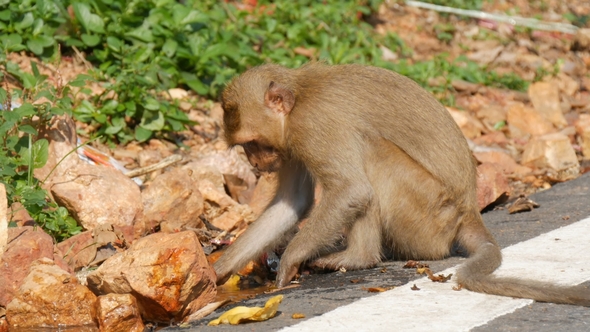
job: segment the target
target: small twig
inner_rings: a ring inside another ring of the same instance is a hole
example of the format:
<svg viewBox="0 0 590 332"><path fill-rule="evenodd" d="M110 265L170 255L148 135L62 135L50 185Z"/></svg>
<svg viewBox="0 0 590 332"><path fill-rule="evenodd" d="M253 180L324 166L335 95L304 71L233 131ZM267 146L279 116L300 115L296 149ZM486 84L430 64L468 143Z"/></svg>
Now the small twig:
<svg viewBox="0 0 590 332"><path fill-rule="evenodd" d="M181 160L183 156L175 154L168 157L164 159L156 164L147 166L142 168L132 170L124 174L131 178L143 175L164 168Z"/></svg>
<svg viewBox="0 0 590 332"><path fill-rule="evenodd" d="M236 18L231 11L226 2L222 1L221 4L223 8L226 12L231 21L235 23L237 20Z"/></svg>
<svg viewBox="0 0 590 332"><path fill-rule="evenodd" d="M418 1L406 0L406 5L426 9L471 17L487 20L490 20L507 23L514 25L523 26L538 30L551 31L556 31L569 34L576 34L579 28L571 24L555 22L546 22L531 18L527 18L516 16L512 16L501 14L494 14L481 11L461 9L450 7L431 4Z"/></svg>
<svg viewBox="0 0 590 332"><path fill-rule="evenodd" d="M88 62L80 51L74 46L72 46L72 48L80 60L82 61L86 68L88 70L92 69L92 65Z"/></svg>

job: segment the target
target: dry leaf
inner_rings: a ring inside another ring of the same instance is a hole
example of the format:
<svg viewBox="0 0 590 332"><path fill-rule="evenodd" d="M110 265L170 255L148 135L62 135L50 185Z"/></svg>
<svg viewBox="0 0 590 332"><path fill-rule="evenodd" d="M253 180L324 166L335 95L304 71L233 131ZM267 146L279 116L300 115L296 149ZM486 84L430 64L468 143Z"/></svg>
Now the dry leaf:
<svg viewBox="0 0 590 332"><path fill-rule="evenodd" d="M283 295L278 295L269 299L265 304L264 308L256 307L251 308L243 306L239 306L229 310L221 315L218 319L213 320L207 325L214 326L221 324L228 324L235 325L247 322L264 321L269 319L275 316L279 305L283 299Z"/></svg>
<svg viewBox="0 0 590 332"><path fill-rule="evenodd" d="M419 288L414 284L411 288L411 290L417 291L421 289Z"/></svg>
<svg viewBox="0 0 590 332"><path fill-rule="evenodd" d="M293 319L300 319L305 318L305 315L301 313L294 313L292 316Z"/></svg>
<svg viewBox="0 0 590 332"><path fill-rule="evenodd" d="M519 212L530 211L540 206L539 204L533 201L526 197L519 197L509 208L508 210L510 214L513 214Z"/></svg>
<svg viewBox="0 0 590 332"><path fill-rule="evenodd" d="M371 287L367 288L363 287L362 289L372 293L384 292L390 290L394 288L394 286L390 286L392 287Z"/></svg>
<svg viewBox="0 0 590 332"><path fill-rule="evenodd" d="M451 279L452 275L452 274L445 276L442 274L435 275L431 274L427 277L434 282L439 282L443 283Z"/></svg>
<svg viewBox="0 0 590 332"><path fill-rule="evenodd" d="M387 268L382 268L380 271L380 273L386 273L387 272Z"/></svg>
<svg viewBox="0 0 590 332"><path fill-rule="evenodd" d="M443 283L451 279L452 275L452 274L447 275L449 276L444 276L443 274L435 275L433 273L429 268L425 268L423 273L426 273L429 279L434 282L439 282Z"/></svg>
<svg viewBox="0 0 590 332"><path fill-rule="evenodd" d="M428 268L429 266L429 265L424 263L420 263L419 261L410 260L409 259L403 267L404 268Z"/></svg>
<svg viewBox="0 0 590 332"><path fill-rule="evenodd" d="M403 267L404 268L416 268L419 263L418 261L410 260L409 259Z"/></svg>

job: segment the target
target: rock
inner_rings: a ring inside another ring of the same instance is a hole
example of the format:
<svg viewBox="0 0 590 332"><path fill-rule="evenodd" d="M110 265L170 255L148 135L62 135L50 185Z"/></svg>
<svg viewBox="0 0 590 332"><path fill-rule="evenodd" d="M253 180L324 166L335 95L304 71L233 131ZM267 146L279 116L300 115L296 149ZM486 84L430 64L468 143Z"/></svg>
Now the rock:
<svg viewBox="0 0 590 332"><path fill-rule="evenodd" d="M82 164L73 167L60 177L55 178L54 183L51 187L51 192L58 204L66 208L85 230L90 230L101 224L107 223L123 227L132 225L137 214L142 208L140 191L138 186L130 179L116 169L98 165Z"/></svg>
<svg viewBox="0 0 590 332"><path fill-rule="evenodd" d="M97 308L97 317L99 328L101 332L117 332L121 331L130 332L143 332L145 327L142 321L139 308L137 304L137 300L130 294L106 294L98 297Z"/></svg>
<svg viewBox="0 0 590 332"><path fill-rule="evenodd" d="M183 99L187 97L188 97L188 93L186 90L179 88L171 88L173 89L169 89L168 92L171 98L174 99Z"/></svg>
<svg viewBox="0 0 590 332"><path fill-rule="evenodd" d="M582 152L584 159L590 159L590 114L580 114L579 119L575 123L576 132L580 135Z"/></svg>
<svg viewBox="0 0 590 332"><path fill-rule="evenodd" d="M104 262L99 268L88 275L87 280L89 287L98 295L103 295L111 293L122 294L131 294L136 298L142 315L146 320L162 322L168 322L172 319L179 321L212 301L216 296L215 272L208 263L195 233L190 230L177 233L155 233L135 241L127 251L115 255Z"/></svg>
<svg viewBox="0 0 590 332"><path fill-rule="evenodd" d="M559 92L558 86L550 82L536 82L529 85L528 93L532 103L536 111L552 123L558 128L561 128L567 126L567 122L561 110Z"/></svg>
<svg viewBox="0 0 590 332"><path fill-rule="evenodd" d="M541 169L547 169L551 172L548 174L554 181L564 181L575 178L579 173L580 166L573 148L568 137L561 133L553 133L533 138L525 147L522 157L521 163L526 166L535 167Z"/></svg>
<svg viewBox="0 0 590 332"><path fill-rule="evenodd" d="M4 307L11 301L27 275L30 267L33 262L41 258L45 258L58 261L62 268L69 272L71 271L61 257L56 257L54 252L53 239L39 227L26 226L20 227L8 228L8 244L4 253L0 258L0 306Z"/></svg>
<svg viewBox="0 0 590 332"><path fill-rule="evenodd" d="M9 326L6 318L3 313L0 312L0 332L9 332Z"/></svg>
<svg viewBox="0 0 590 332"><path fill-rule="evenodd" d="M157 163L163 159L165 158L160 150L149 150L145 149L147 150L143 150L138 153L138 163L140 167L144 167L152 165Z"/></svg>
<svg viewBox="0 0 590 332"><path fill-rule="evenodd" d="M574 96L574 95L580 88L579 82L562 72L560 72L555 79L552 80L553 84L557 86L561 92L570 97Z"/></svg>
<svg viewBox="0 0 590 332"><path fill-rule="evenodd" d="M507 120L512 138L528 135L538 136L550 133L556 131L552 124L552 123L539 114L536 110L528 107L521 103L513 103L508 109L507 116Z"/></svg>
<svg viewBox="0 0 590 332"><path fill-rule="evenodd" d="M209 116L215 121L220 124L223 123L223 116L224 112L220 102L216 102L212 105Z"/></svg>
<svg viewBox="0 0 590 332"><path fill-rule="evenodd" d="M0 258L5 250L7 246L8 242L8 204L6 194L6 190L4 184L0 182Z"/></svg>
<svg viewBox="0 0 590 332"><path fill-rule="evenodd" d="M44 189L49 190L54 179L60 176L69 170L83 163L75 153L68 154L77 147L77 140L76 127L74 121L67 115L57 116L52 118L50 124L46 127L39 128L39 139L43 138L48 140L49 144L48 151L48 161L43 167L34 169L34 174L36 178L42 181L47 178L43 185ZM51 172L51 177L47 177Z"/></svg>
<svg viewBox="0 0 590 332"><path fill-rule="evenodd" d="M505 47L501 45L496 47L488 49L478 50L480 51L472 52L467 54L467 59L477 62L482 65L487 65L496 59L500 53Z"/></svg>
<svg viewBox="0 0 590 332"><path fill-rule="evenodd" d="M224 192L219 192L210 181L206 180L199 181L199 190L202 194L205 201L204 208L204 213L207 220L214 226L223 230L230 231L241 226L244 227L255 220L254 214L248 205L242 205L234 201Z"/></svg>
<svg viewBox="0 0 590 332"><path fill-rule="evenodd" d="M531 168L519 165L511 156L506 153L499 151L486 151L484 152L474 152L473 154L480 163L495 164L502 170L505 175L513 175L523 176L533 171Z"/></svg>
<svg viewBox="0 0 590 332"><path fill-rule="evenodd" d="M76 271L83 267L89 266L96 256L97 246L93 239L91 231L86 231L69 238L57 244L58 249L64 254L64 258L68 265L75 271Z"/></svg>
<svg viewBox="0 0 590 332"><path fill-rule="evenodd" d="M28 226L36 226L34 221L28 212L20 202L14 202L9 206L8 214L10 218L9 222L13 222L16 223L17 227Z"/></svg>
<svg viewBox="0 0 590 332"><path fill-rule="evenodd" d="M507 179L503 174L502 170L498 165L491 163L483 163L477 167L478 174L477 179L477 199L480 210L482 210L502 197L506 198L510 195L510 190Z"/></svg>
<svg viewBox="0 0 590 332"><path fill-rule="evenodd" d="M499 105L495 104L494 104L484 106L477 111L477 117L481 120L485 127L489 129L493 129L497 124L503 122L501 121L506 121L507 112L505 108Z"/></svg>
<svg viewBox="0 0 590 332"><path fill-rule="evenodd" d="M264 173L259 179L257 184L253 192L252 198L249 204L252 210L255 217L258 218L270 203L274 197L276 193L278 186L278 173Z"/></svg>
<svg viewBox="0 0 590 332"><path fill-rule="evenodd" d="M474 117L468 113L464 111L460 111L449 107L447 109L457 124L460 128L464 136L471 139L477 137L481 136L481 134L484 129L483 125Z"/></svg>
<svg viewBox="0 0 590 332"><path fill-rule="evenodd" d="M90 231L83 232L63 241L57 245L58 249L64 254L64 258L68 265L75 271L77 271L84 267L98 264L114 254L119 250L127 247L127 241L123 232L120 228L114 226L109 224L103 224Z"/></svg>
<svg viewBox="0 0 590 332"><path fill-rule="evenodd" d="M253 191L256 184L256 177L252 170L252 166L240 154L244 154L241 148L236 147L232 149L208 154L197 160L196 163L203 166L207 165L215 167L224 175L233 175L242 180L246 189L239 193L244 199L239 201L239 202L246 205L251 197L251 191Z"/></svg>
<svg viewBox="0 0 590 332"><path fill-rule="evenodd" d="M493 146L504 147L508 144L508 140L505 135L504 132L500 131L493 131L489 133L473 139L473 142L477 145Z"/></svg>
<svg viewBox="0 0 590 332"><path fill-rule="evenodd" d="M574 40L574 42L572 45L572 50L577 51L586 51L590 50L590 29L584 28L577 30Z"/></svg>
<svg viewBox="0 0 590 332"><path fill-rule="evenodd" d="M380 48L382 55L382 59L385 61L395 61L399 58L398 54L397 54L390 49L384 46L380 46Z"/></svg>
<svg viewBox="0 0 590 332"><path fill-rule="evenodd" d="M22 328L57 327L95 325L94 318L96 314L96 296L87 288L79 284L75 277L58 267L50 259L42 258L32 264L30 272L24 279L15 297L6 307L8 323L11 329Z"/></svg>
<svg viewBox="0 0 590 332"><path fill-rule="evenodd" d="M198 161L192 161L181 167L183 169L190 171L190 175L193 180L197 183L203 180L208 180L213 183L218 191L225 191L225 181L224 176L218 168L212 165L207 164L203 164Z"/></svg>
<svg viewBox="0 0 590 332"><path fill-rule="evenodd" d="M451 81L451 86L458 91L464 91L469 93L473 93L477 92L480 88L481 86L478 84L462 80L455 80Z"/></svg>
<svg viewBox="0 0 590 332"><path fill-rule="evenodd" d="M191 171L183 168L175 168L170 171L157 176L147 189L143 190L141 194L143 203L143 220L148 228L150 228L160 225L162 231L167 232L175 232L189 228L201 228L205 226L199 217L203 212L203 198L197 187L197 183L191 178Z"/></svg>

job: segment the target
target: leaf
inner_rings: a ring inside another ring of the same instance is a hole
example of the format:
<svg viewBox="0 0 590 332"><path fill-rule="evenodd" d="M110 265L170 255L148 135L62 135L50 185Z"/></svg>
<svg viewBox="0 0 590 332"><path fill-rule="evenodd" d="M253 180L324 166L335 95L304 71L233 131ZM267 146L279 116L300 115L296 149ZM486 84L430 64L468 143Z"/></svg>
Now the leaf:
<svg viewBox="0 0 590 332"><path fill-rule="evenodd" d="M37 55L41 55L43 53L43 49L44 49L43 45L34 39L34 37L30 39L25 43L30 51Z"/></svg>
<svg viewBox="0 0 590 332"><path fill-rule="evenodd" d="M175 40L171 39L167 39L163 46L162 47L162 51L166 56L171 57L175 54L178 47L178 43Z"/></svg>
<svg viewBox="0 0 590 332"><path fill-rule="evenodd" d="M248 322L263 321L267 320L275 316L279 305L282 301L284 295L278 295L269 299L265 304L264 308L256 307L251 308L243 306L239 306L229 310L224 313L217 319L211 321L208 325L213 326L221 324L228 324L235 325Z"/></svg>
<svg viewBox="0 0 590 332"><path fill-rule="evenodd" d="M149 44L147 47L143 47L137 50L133 56L133 61L137 63L145 62L153 53L153 45Z"/></svg>
<svg viewBox="0 0 590 332"><path fill-rule="evenodd" d="M159 131L163 129L165 122L164 115L160 112L149 112L145 111L140 124L140 127L152 131Z"/></svg>
<svg viewBox="0 0 590 332"><path fill-rule="evenodd" d="M92 47L97 45L100 43L101 39L100 37L96 35L92 35L83 33L80 37L84 43L85 44L90 47Z"/></svg>
<svg viewBox="0 0 590 332"><path fill-rule="evenodd" d="M25 47L21 44L22 42L22 38L20 35L16 34L10 34L8 35L4 35L0 36L0 39L5 48L10 51L17 51L16 49L20 46Z"/></svg>
<svg viewBox="0 0 590 332"><path fill-rule="evenodd" d="M207 95L209 91L209 87L200 80L195 75L191 73L184 72L181 74L184 80L184 83L188 85L191 89L201 95Z"/></svg>
<svg viewBox="0 0 590 332"><path fill-rule="evenodd" d="M115 52L120 53L122 48L124 44L121 40L115 37L111 36L110 36L106 38L107 45L108 47Z"/></svg>
<svg viewBox="0 0 590 332"><path fill-rule="evenodd" d="M6 10L0 11L0 20L5 21L9 21L11 16L11 10L7 9Z"/></svg>
<svg viewBox="0 0 590 332"><path fill-rule="evenodd" d="M43 19L39 18L37 18L34 23L33 26L33 30L32 32L33 36L37 36L38 35L43 31L44 23Z"/></svg>
<svg viewBox="0 0 590 332"><path fill-rule="evenodd" d="M18 118L22 118L34 115L36 114L36 111L33 105L29 103L25 103L19 107L14 109L13 112Z"/></svg>
<svg viewBox="0 0 590 332"><path fill-rule="evenodd" d="M30 13L26 13L21 21L16 23L15 26L15 28L19 31L21 31L33 25L34 21L34 17L32 12L28 12Z"/></svg>
<svg viewBox="0 0 590 332"><path fill-rule="evenodd" d="M149 22L147 20L138 28L130 31L126 33L125 34L126 37L131 37L146 43L153 42L154 38L151 30Z"/></svg>
<svg viewBox="0 0 590 332"><path fill-rule="evenodd" d="M28 165L33 168L39 168L43 167L46 163L48 159L48 148L49 142L45 139L39 139L33 143L32 149L24 148L19 151L24 163Z"/></svg>
<svg viewBox="0 0 590 332"><path fill-rule="evenodd" d="M144 128L140 126L135 128L135 137L137 141L142 142L147 141L153 134L153 132Z"/></svg>
<svg viewBox="0 0 590 332"><path fill-rule="evenodd" d="M145 108L152 111L156 111L160 109L160 104L156 99L152 98L149 98L145 100L144 106Z"/></svg>
<svg viewBox="0 0 590 332"><path fill-rule="evenodd" d="M181 19L179 23L181 25L185 25L193 23L206 23L208 22L208 18L206 14L200 12L195 10L192 10ZM182 10L186 12L186 8L182 8Z"/></svg>
<svg viewBox="0 0 590 332"><path fill-rule="evenodd" d="M100 16L91 13L89 5L85 3L76 2L71 5L73 6L75 15L78 20L85 29L90 32L104 33L104 22Z"/></svg>
<svg viewBox="0 0 590 332"><path fill-rule="evenodd" d="M33 127L29 125L22 125L18 127L18 130L25 133L32 135L37 135L37 130Z"/></svg>

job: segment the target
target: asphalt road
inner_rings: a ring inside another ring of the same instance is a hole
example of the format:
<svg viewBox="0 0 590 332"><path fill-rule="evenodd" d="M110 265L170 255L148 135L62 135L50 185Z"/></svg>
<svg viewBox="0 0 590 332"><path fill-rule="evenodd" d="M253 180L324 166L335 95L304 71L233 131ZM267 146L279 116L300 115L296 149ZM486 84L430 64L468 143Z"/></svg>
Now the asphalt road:
<svg viewBox="0 0 590 332"><path fill-rule="evenodd" d="M322 315L337 308L367 297L376 296L364 289L371 287L410 287L413 281L420 278L413 269L402 269L405 262L387 261L374 268L360 271L338 272L305 276L302 280L299 288L282 291L284 298L276 317L268 321L235 326L224 325L211 327L205 326L208 322L236 305L261 306L273 295L261 295L253 299L223 307L202 321L183 328L171 327L163 330L168 331L272 331L297 324L305 320ZM550 189L529 197L541 206L533 211L510 215L506 210L497 210L484 213L485 222L503 248L531 239L558 228L575 223L590 216L590 172L575 180L557 185ZM484 325L471 329L477 331L590 331L590 308L542 303L533 303L494 319ZM441 261L428 262L432 271L437 272L461 263L462 257L451 257ZM427 319L423 324L424 330L437 331L440 327ZM291 317L293 313L302 313L307 318L295 320ZM345 319L353 321L367 318L350 316ZM365 330L371 332L370 323ZM391 326L391 331L399 330ZM581 254L590 255L590 251ZM379 319L378 315L371 319ZM585 233L590 234L590 228Z"/></svg>

